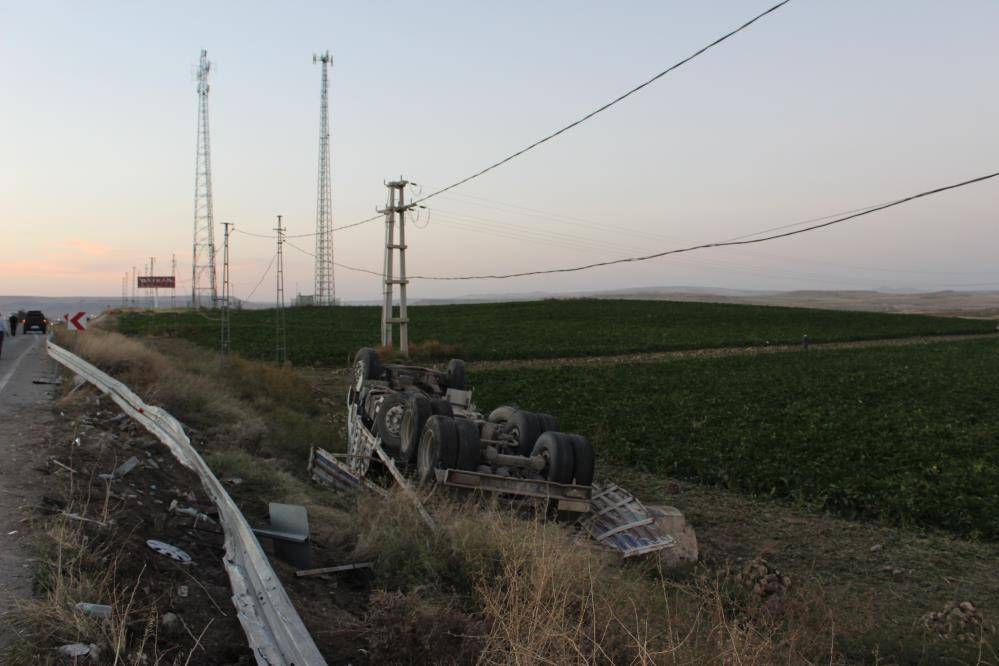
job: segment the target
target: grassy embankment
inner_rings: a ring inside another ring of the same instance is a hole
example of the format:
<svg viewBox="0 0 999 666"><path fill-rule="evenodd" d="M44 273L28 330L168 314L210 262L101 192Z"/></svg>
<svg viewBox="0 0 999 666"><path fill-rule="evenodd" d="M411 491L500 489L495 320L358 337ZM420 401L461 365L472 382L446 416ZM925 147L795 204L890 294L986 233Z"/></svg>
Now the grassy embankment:
<svg viewBox="0 0 999 666"><path fill-rule="evenodd" d="M760 664L838 659L837 634L828 630L828 610L814 591L802 585L765 600L751 590L754 581L725 566L694 572L663 573L653 562L625 565L597 546L580 542L563 526L520 520L508 513L472 505L459 505L439 494L430 500L442 529L429 534L405 498L331 493L311 486L303 479L307 449L312 443L327 444L337 436L307 382L290 369L235 359L221 372L211 353L179 340L158 341L156 349L118 335L91 331L73 338L75 351L125 382L151 403L162 405L192 428L192 439L220 477L242 479L230 491L253 522L259 521L268 500L302 503L309 508L317 565L375 560L373 578L362 580L296 579L287 566L276 564L293 600L328 660L366 663L446 661L496 663L576 663L580 661L649 662L670 659L698 663L723 661ZM86 567L54 568L59 580L42 585L42 608L59 609L66 599L55 591L70 577L84 584L106 577L105 590L133 590L137 580L119 580L92 557ZM138 618L128 630L130 650L143 645L142 622ZM88 598L124 604L122 593L109 597L94 587ZM104 644L112 641L92 627L84 635ZM57 563L61 551L50 548L46 557Z"/></svg>
<svg viewBox="0 0 999 666"><path fill-rule="evenodd" d="M956 318L724 304L651 301L579 299L487 304L412 306L409 311L417 358L463 357L467 360L494 360L606 355L704 348L799 343L806 334L815 342L843 341L966 333L987 333L995 328L992 322ZM375 307L347 306L332 308L291 308L286 311L289 359L296 365L344 367L358 347L377 346L380 310ZM218 348L218 324L210 313L182 312L154 313L123 313L119 318L119 331L129 335L167 336L188 339L208 349ZM274 314L272 310L249 310L232 312L232 349L246 357L267 360L274 359Z"/></svg>

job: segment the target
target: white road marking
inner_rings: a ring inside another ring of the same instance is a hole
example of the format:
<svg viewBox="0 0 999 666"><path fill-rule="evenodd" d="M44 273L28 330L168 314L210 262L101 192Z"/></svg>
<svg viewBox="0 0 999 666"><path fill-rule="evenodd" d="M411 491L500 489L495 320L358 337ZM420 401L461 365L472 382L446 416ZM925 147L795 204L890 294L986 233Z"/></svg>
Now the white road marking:
<svg viewBox="0 0 999 666"><path fill-rule="evenodd" d="M0 381L0 392L2 392L25 356L27 356L29 351L35 348L38 338L37 336L32 336L32 342L15 360L9 371L7 373Z"/></svg>

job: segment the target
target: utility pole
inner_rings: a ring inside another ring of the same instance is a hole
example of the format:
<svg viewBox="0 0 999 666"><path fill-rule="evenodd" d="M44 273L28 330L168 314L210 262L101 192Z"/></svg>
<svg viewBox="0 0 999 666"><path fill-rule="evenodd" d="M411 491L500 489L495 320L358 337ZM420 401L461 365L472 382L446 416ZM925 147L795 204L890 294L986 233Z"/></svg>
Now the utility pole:
<svg viewBox="0 0 999 666"><path fill-rule="evenodd" d="M384 284L382 320L382 334L381 341L383 346L393 347L393 324L399 324L400 352L404 357L408 357L408 320L406 292L407 288L405 253L407 247L405 241L405 212L414 206L405 202L405 187L410 183L400 177L399 181L393 181L386 184L388 191L388 204L383 211L386 216L386 233L383 278ZM400 302L398 316L394 312L394 285L399 285ZM394 250L399 251L399 278L394 275ZM396 215L398 215L399 235L397 244L395 238Z"/></svg>
<svg viewBox="0 0 999 666"><path fill-rule="evenodd" d="M171 274L173 278L173 286L171 294L171 309L175 309L176 307L176 254L172 254L172 270Z"/></svg>
<svg viewBox="0 0 999 666"><path fill-rule="evenodd" d="M277 236L276 275L277 286L276 297L276 360L279 365L283 365L287 359L287 349L284 306L284 284L283 261L283 244L284 230L282 226L282 215L277 216L278 223L276 228Z"/></svg>
<svg viewBox="0 0 999 666"><path fill-rule="evenodd" d="M230 349L230 311L229 313L231 291L230 280L229 250L230 228L235 226L230 223L224 221L224 240L222 286L222 295L220 301L221 327L220 356L220 366L224 368Z"/></svg>
<svg viewBox="0 0 999 666"><path fill-rule="evenodd" d="M328 110L328 70L332 62L331 53L327 52L313 56L313 63L321 63L322 73L317 202L314 283L314 304L320 306L335 305L335 289L333 255L330 144Z"/></svg>
<svg viewBox="0 0 999 666"><path fill-rule="evenodd" d="M128 277L127 271L122 277L121 290L121 308L124 309L127 304L127 294L126 290Z"/></svg>
<svg viewBox="0 0 999 666"><path fill-rule="evenodd" d="M136 289L137 279L136 270L136 266L133 265L132 269L131 292L131 304L133 308L136 306Z"/></svg>
<svg viewBox="0 0 999 666"><path fill-rule="evenodd" d="M152 292L152 305L153 309L158 308L158 290L154 285L151 290ZM154 266L155 262L155 258L150 256L150 277L154 276L155 274Z"/></svg>
<svg viewBox="0 0 999 666"><path fill-rule="evenodd" d="M202 49L199 62L197 91L199 98L194 217L194 230L192 272L192 308L215 307L217 298L216 281L214 231L209 130L208 94L209 90L208 77L211 65L207 58L207 51Z"/></svg>

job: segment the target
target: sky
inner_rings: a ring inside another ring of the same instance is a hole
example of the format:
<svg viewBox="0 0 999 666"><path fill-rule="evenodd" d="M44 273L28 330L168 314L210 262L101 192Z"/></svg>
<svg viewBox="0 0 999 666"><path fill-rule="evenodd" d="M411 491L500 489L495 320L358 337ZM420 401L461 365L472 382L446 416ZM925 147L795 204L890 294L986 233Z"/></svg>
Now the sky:
<svg viewBox="0 0 999 666"><path fill-rule="evenodd" d="M194 68L203 47L211 60L210 121L216 240L221 247L221 222L233 222L238 232L272 235L278 213L292 235L315 231L320 72L311 55L329 49L333 55L330 99L334 225L370 217L386 201L385 181L403 176L425 192L461 179L580 117L758 14L773 1L417 3L377 2L146 2L30 3L2 0L0 9L0 221L5 249L0 294L120 296L122 275L154 258L160 275L176 254L181 294L190 289L197 109ZM559 268L720 240L890 200L999 170L998 3L993 0L794 0L774 14L588 122L460 188L432 200L407 227L409 274L461 276ZM996 179L801 236L746 248L724 248L571 274L452 282L412 281L410 297L433 298L492 293L575 291L677 285L748 289L999 289ZM262 301L274 298L274 241L236 233L231 242L233 295ZM385 224L377 221L333 234L336 262L381 271ZM379 277L336 268L336 297L349 301L378 299ZM287 294L312 293L313 258L289 246L285 254ZM300 238L294 244L312 253L314 239Z"/></svg>

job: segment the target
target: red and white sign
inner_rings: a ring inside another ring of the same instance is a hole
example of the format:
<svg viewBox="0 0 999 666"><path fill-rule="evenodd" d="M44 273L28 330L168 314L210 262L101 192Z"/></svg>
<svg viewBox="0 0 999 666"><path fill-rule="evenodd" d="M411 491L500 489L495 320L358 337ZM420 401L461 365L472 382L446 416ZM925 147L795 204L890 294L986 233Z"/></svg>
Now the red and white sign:
<svg viewBox="0 0 999 666"><path fill-rule="evenodd" d="M68 313L64 315L67 325L67 329L71 331L82 331L86 329L86 312L79 312L71 317Z"/></svg>
<svg viewBox="0 0 999 666"><path fill-rule="evenodd" d="M137 288L175 288L176 284L175 276L138 276L137 283Z"/></svg>

